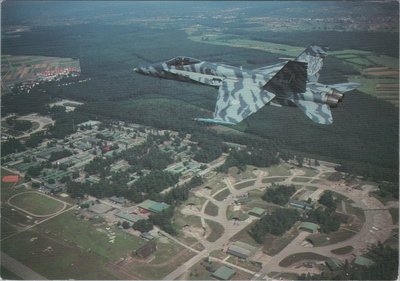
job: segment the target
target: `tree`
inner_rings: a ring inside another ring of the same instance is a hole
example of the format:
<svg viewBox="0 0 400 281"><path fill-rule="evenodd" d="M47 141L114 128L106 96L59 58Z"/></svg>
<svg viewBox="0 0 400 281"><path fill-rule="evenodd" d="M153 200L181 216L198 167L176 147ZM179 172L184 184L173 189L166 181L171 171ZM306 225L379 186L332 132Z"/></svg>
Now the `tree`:
<svg viewBox="0 0 400 281"><path fill-rule="evenodd" d="M321 204L327 207L329 209L327 210L334 211L336 208L336 203L334 199L333 200L333 195L332 191L327 190L323 192L318 201Z"/></svg>
<svg viewBox="0 0 400 281"><path fill-rule="evenodd" d="M127 221L123 221L122 223L122 227L125 229L127 229L131 226L130 225Z"/></svg>
<svg viewBox="0 0 400 281"><path fill-rule="evenodd" d="M291 186L279 185L273 184L272 186L268 188L262 197L262 199L268 202L272 202L274 203L282 206L288 203L291 196L295 193L296 189L292 184Z"/></svg>
<svg viewBox="0 0 400 281"><path fill-rule="evenodd" d="M141 232L147 232L153 229L153 223L149 220L148 220L143 219L138 221L133 224L132 228Z"/></svg>

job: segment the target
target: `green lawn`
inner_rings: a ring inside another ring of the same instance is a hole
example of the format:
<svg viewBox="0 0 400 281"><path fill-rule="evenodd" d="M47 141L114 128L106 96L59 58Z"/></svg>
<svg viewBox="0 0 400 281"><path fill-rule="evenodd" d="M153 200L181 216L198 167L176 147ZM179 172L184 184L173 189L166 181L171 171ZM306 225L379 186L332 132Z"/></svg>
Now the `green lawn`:
<svg viewBox="0 0 400 281"><path fill-rule="evenodd" d="M275 177L271 178L264 178L262 179L262 183L268 183L281 182L286 180L286 177Z"/></svg>
<svg viewBox="0 0 400 281"><path fill-rule="evenodd" d="M346 246L344 247L343 247L332 250L330 251L334 254L341 255L351 253L354 248L351 246Z"/></svg>
<svg viewBox="0 0 400 281"><path fill-rule="evenodd" d="M283 259L279 264L279 266L286 267L288 267L295 263L302 261L313 260L320 261L324 261L328 259L329 258L315 253L309 252L303 252L305 253L300 253L291 255Z"/></svg>
<svg viewBox="0 0 400 281"><path fill-rule="evenodd" d="M311 181L310 180L310 178L298 177L296 177L291 180L294 182L303 182L303 183Z"/></svg>
<svg viewBox="0 0 400 281"><path fill-rule="evenodd" d="M288 165L286 164L281 164L279 165L275 165L267 168L268 174L270 176L289 176L291 175L289 169L290 169Z"/></svg>
<svg viewBox="0 0 400 281"><path fill-rule="evenodd" d="M281 236L275 236L271 234L266 235L264 244L263 251L267 253L268 255L273 256L277 254L285 248L289 243L293 241L294 237L295 239L299 233L297 228L298 222L297 224L284 234Z"/></svg>
<svg viewBox="0 0 400 281"><path fill-rule="evenodd" d="M339 230L333 233L327 234L315 234L309 235L306 239L309 241L316 247L334 244L348 239L355 235L356 234L352 231L345 230L343 229L339 229Z"/></svg>
<svg viewBox="0 0 400 281"><path fill-rule="evenodd" d="M216 199L218 201L223 201L227 196L231 194L229 189L227 188L224 189L224 190L220 192L216 195L215 194L214 199Z"/></svg>
<svg viewBox="0 0 400 281"><path fill-rule="evenodd" d="M129 234L128 234L117 228L111 228L111 230L114 234L115 238L114 243L109 242L110 239L104 226L98 226L97 230L91 222L81 219L76 218L73 213L73 211L69 211L38 226L41 231L61 240L68 240L76 244L83 249L87 251L90 251L108 260L115 260L130 253L146 242L142 239Z"/></svg>
<svg viewBox="0 0 400 281"><path fill-rule="evenodd" d="M261 246L250 236L249 232L250 228L257 222L252 222L251 224L247 226L231 238L230 241L240 241L249 244L253 246L257 247Z"/></svg>
<svg viewBox="0 0 400 281"><path fill-rule="evenodd" d="M224 231L224 227L219 223L209 220L205 220L207 224L211 230L211 232L207 237L206 239L210 242L213 242L220 238L223 235Z"/></svg>
<svg viewBox="0 0 400 281"><path fill-rule="evenodd" d="M212 216L217 216L218 214L218 209L219 209L217 205L216 205L210 201L209 201L204 211L205 213L206 214Z"/></svg>
<svg viewBox="0 0 400 281"><path fill-rule="evenodd" d="M61 239L55 239L43 233L32 230L28 230L6 240L1 242L1 247L4 252L16 259L33 270L49 279L78 279L103 280L110 279L112 280L121 278L109 272L105 266L106 261L105 259L76 246Z"/></svg>
<svg viewBox="0 0 400 281"><path fill-rule="evenodd" d="M19 194L12 198L11 197L10 203L22 209L35 215L50 215L59 211L62 210L64 205L60 202L56 200L44 195L37 192L25 192Z"/></svg>
<svg viewBox="0 0 400 281"><path fill-rule="evenodd" d="M237 189L241 189L254 185L255 181L256 180L249 180L244 182L237 184L236 183L234 187Z"/></svg>
<svg viewBox="0 0 400 281"><path fill-rule="evenodd" d="M23 280L23 279L14 273L10 271L6 268L2 266L1 266L0 270L0 275L2 279L17 280Z"/></svg>

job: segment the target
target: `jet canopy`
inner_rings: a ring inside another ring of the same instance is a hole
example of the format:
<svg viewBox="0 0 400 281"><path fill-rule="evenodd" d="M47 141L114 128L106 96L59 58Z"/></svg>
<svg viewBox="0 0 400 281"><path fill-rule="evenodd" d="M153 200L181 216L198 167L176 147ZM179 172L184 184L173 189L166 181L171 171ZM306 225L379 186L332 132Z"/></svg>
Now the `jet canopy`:
<svg viewBox="0 0 400 281"><path fill-rule="evenodd" d="M200 60L188 57L176 57L166 62L167 65L170 66L179 66L195 64L201 62Z"/></svg>

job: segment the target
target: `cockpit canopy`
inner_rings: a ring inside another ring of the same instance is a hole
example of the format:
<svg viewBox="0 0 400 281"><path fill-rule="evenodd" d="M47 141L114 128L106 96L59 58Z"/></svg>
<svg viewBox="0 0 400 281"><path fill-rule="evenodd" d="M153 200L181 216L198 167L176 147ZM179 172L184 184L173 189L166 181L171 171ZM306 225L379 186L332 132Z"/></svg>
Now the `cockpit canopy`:
<svg viewBox="0 0 400 281"><path fill-rule="evenodd" d="M170 66L181 66L195 64L201 62L200 60L188 57L176 57L166 62L167 65Z"/></svg>

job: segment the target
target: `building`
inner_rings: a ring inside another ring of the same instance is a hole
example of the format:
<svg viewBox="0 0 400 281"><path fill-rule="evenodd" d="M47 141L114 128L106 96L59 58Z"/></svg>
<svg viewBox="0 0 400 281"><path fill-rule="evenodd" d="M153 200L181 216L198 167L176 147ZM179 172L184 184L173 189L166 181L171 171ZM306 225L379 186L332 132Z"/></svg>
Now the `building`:
<svg viewBox="0 0 400 281"><path fill-rule="evenodd" d="M358 256L353 260L354 264L361 266L368 267L374 265L375 263L374 261L368 258L362 257L363 256Z"/></svg>
<svg viewBox="0 0 400 281"><path fill-rule="evenodd" d="M128 201L123 197L121 197L113 196L109 198L110 201L114 203L121 204L121 205L126 203Z"/></svg>
<svg viewBox="0 0 400 281"><path fill-rule="evenodd" d="M132 225L138 221L141 220L146 219L143 217L138 215L132 214L125 212L121 211L117 213L116 212L115 216L122 219L126 221Z"/></svg>
<svg viewBox="0 0 400 281"><path fill-rule="evenodd" d="M255 207L247 212L249 213L247 214L258 217L262 217L265 213L265 210L261 208L257 207Z"/></svg>
<svg viewBox="0 0 400 281"><path fill-rule="evenodd" d="M47 183L40 189L44 191L44 193L52 193L54 194L59 192L63 190L63 185L57 183L53 184L49 184Z"/></svg>
<svg viewBox="0 0 400 281"><path fill-rule="evenodd" d="M313 209L313 204L311 204L305 201L295 200L290 200L289 203L289 205L293 207L302 209L306 210L310 210Z"/></svg>
<svg viewBox="0 0 400 281"><path fill-rule="evenodd" d="M103 214L113 209L111 206L105 204L99 203L100 204L95 204L89 207L89 210L94 213L99 214Z"/></svg>
<svg viewBox="0 0 400 281"><path fill-rule="evenodd" d="M306 231L311 233L315 233L318 232L318 225L314 223L308 222L302 222L299 227L298 229L301 230Z"/></svg>
<svg viewBox="0 0 400 281"><path fill-rule="evenodd" d="M258 249L248 244L238 241L235 242L231 244L228 248L227 253L234 256L244 259L246 259L253 255L256 251Z"/></svg>
<svg viewBox="0 0 400 281"><path fill-rule="evenodd" d="M171 206L163 202L157 202L150 200L146 200L144 201L137 206L141 209L155 213L159 213L169 208Z"/></svg>
<svg viewBox="0 0 400 281"><path fill-rule="evenodd" d="M147 232L144 232L140 234L140 237L146 240L150 241L155 239L155 238L154 236Z"/></svg>
<svg viewBox="0 0 400 281"><path fill-rule="evenodd" d="M233 277L236 272L235 270L229 267L225 266L222 266L218 268L211 276L217 279L222 280L229 280Z"/></svg>
<svg viewBox="0 0 400 281"><path fill-rule="evenodd" d="M342 266L343 263L339 260L335 258L329 258L325 263L330 270L333 271L337 270L340 266Z"/></svg>
<svg viewBox="0 0 400 281"><path fill-rule="evenodd" d="M154 241L149 241L149 242L139 248L135 251L135 254L141 258L146 258L148 257L156 251L156 242Z"/></svg>

